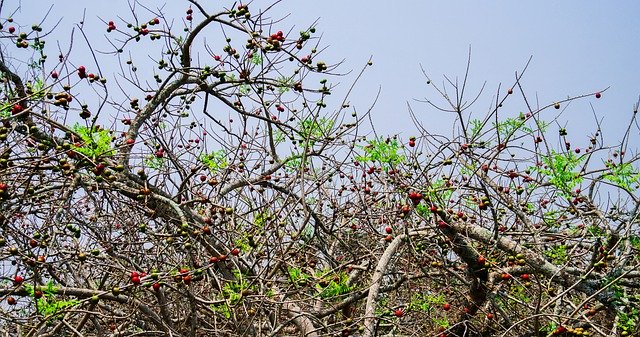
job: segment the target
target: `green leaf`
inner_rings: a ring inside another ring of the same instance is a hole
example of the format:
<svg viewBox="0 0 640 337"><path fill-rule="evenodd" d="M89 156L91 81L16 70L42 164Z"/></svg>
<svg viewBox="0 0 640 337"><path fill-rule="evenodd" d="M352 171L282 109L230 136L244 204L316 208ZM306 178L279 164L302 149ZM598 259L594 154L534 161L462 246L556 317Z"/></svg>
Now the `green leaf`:
<svg viewBox="0 0 640 337"><path fill-rule="evenodd" d="M73 147L75 151L93 159L102 156L108 156L112 155L116 152L111 146L112 138L109 131L104 129L97 130L94 128L90 129L77 123L71 129L80 136L82 140L82 144L79 146L74 145Z"/></svg>
<svg viewBox="0 0 640 337"><path fill-rule="evenodd" d="M208 168L211 172L215 173L219 171L228 167L227 155L225 151L221 149L222 150L214 151L208 154L201 154L198 158L199 161Z"/></svg>
<svg viewBox="0 0 640 337"><path fill-rule="evenodd" d="M358 156L355 159L361 162L379 163L385 171L402 163L405 158L397 152L400 150L400 145L397 139L393 138L389 138L385 139L381 137L375 138L377 139L372 140L365 146L358 146L365 154Z"/></svg>

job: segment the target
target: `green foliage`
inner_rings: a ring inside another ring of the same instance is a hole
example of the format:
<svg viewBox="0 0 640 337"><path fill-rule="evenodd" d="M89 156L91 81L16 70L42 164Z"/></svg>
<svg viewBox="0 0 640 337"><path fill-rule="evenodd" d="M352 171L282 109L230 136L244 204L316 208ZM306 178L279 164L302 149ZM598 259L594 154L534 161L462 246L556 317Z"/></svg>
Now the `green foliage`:
<svg viewBox="0 0 640 337"><path fill-rule="evenodd" d="M249 85L243 84L238 87L239 92L243 95L246 95L250 93L251 91L251 87Z"/></svg>
<svg viewBox="0 0 640 337"><path fill-rule="evenodd" d="M35 82L27 82L26 84L27 90L31 91L33 99L40 99L44 97L46 93L44 89L45 85L43 81L39 78L35 78Z"/></svg>
<svg viewBox="0 0 640 337"><path fill-rule="evenodd" d="M469 131L470 135L469 136L470 139L474 139L479 136L481 131L482 131L483 126L483 122L478 119L474 119L469 121L470 126Z"/></svg>
<svg viewBox="0 0 640 337"><path fill-rule="evenodd" d="M440 293L436 294L422 293L415 293L411 298L408 307L411 310L418 311L422 311L426 313L431 313L437 308L441 308L446 302L444 295Z"/></svg>
<svg viewBox="0 0 640 337"><path fill-rule="evenodd" d="M629 332L634 332L638 323L640 319L640 310L637 306L635 307L631 306L628 313L622 312L618 312L618 320L616 324L621 330Z"/></svg>
<svg viewBox="0 0 640 337"><path fill-rule="evenodd" d="M587 227L587 231L592 235L595 237L600 237L604 235L605 235L605 233L603 229L596 225L592 225Z"/></svg>
<svg viewBox="0 0 640 337"><path fill-rule="evenodd" d="M549 183L559 189L560 192L565 196L570 196L572 189L582 182L583 178L581 177L579 172L574 171L587 157L577 155L572 152L563 153L559 153L552 150L550 154L546 156L542 156L542 162L546 168L534 166L531 169L549 177Z"/></svg>
<svg viewBox="0 0 640 337"><path fill-rule="evenodd" d="M285 169L288 173L296 172L302 167L303 163L303 162L302 158L295 156L297 157L292 157L286 161L284 165ZM305 164L307 163L306 161Z"/></svg>
<svg viewBox="0 0 640 337"><path fill-rule="evenodd" d="M112 139L109 131L105 129L97 130L95 127L90 129L77 123L71 128L75 133L79 135L82 140L82 145L73 147L75 151L93 159L95 159L101 156L108 156L112 155L116 152L111 146Z"/></svg>
<svg viewBox="0 0 640 337"><path fill-rule="evenodd" d="M517 118L507 118L502 121L492 123L492 127L496 130L497 134L503 139L507 139L513 136L516 132L521 131L528 134L534 133L534 129L526 125L527 119L524 113L521 112ZM469 120L470 127L468 131L470 139L476 139L481 134L482 130L486 123L478 119ZM548 128L549 124L543 121L539 120L536 123L536 130L544 134Z"/></svg>
<svg viewBox="0 0 640 337"><path fill-rule="evenodd" d="M0 106L0 118L5 119L10 118L12 115L11 111L12 109L13 104L7 103L6 103Z"/></svg>
<svg viewBox="0 0 640 337"><path fill-rule="evenodd" d="M285 133L280 130L275 130L273 133L273 140L276 145L284 142L285 140Z"/></svg>
<svg viewBox="0 0 640 337"><path fill-rule="evenodd" d="M319 292L319 296L324 299L330 298L342 295L351 292L355 287L347 285L348 278L348 274L341 272L333 277L326 286L316 285L316 288ZM322 272L324 273L319 274L326 274L326 272Z"/></svg>
<svg viewBox="0 0 640 337"><path fill-rule="evenodd" d="M553 263L556 264L562 264L566 262L567 262L568 257L567 250L567 246L565 245L559 245L555 246L550 248L552 249L545 250L544 253L550 258L551 258Z"/></svg>
<svg viewBox="0 0 640 337"><path fill-rule="evenodd" d="M383 169L387 171L391 168L396 166L404 161L404 156L398 154L400 147L400 145L397 139L384 139L380 137L372 140L365 146L357 146L364 151L364 154L360 156L356 156L356 161L365 162L380 163Z"/></svg>
<svg viewBox="0 0 640 337"><path fill-rule="evenodd" d="M528 296L527 289L526 287L518 285L511 288L510 289L510 295L514 298L524 303L530 303L532 299Z"/></svg>
<svg viewBox="0 0 640 337"><path fill-rule="evenodd" d="M288 267L287 270L289 277L290 281L295 284L300 285L302 285L308 282L311 278L311 276L303 272L301 268L295 267Z"/></svg>
<svg viewBox="0 0 640 337"><path fill-rule="evenodd" d="M155 169L159 169L163 167L165 163L166 159L164 158L160 158L153 155L148 155L144 160L144 165L149 168Z"/></svg>
<svg viewBox="0 0 640 337"><path fill-rule="evenodd" d="M329 136L334 125L334 121L326 118L319 118L317 119L305 119L300 122L299 127L299 133L302 142L308 142L312 147L316 141L323 139Z"/></svg>
<svg viewBox="0 0 640 337"><path fill-rule="evenodd" d="M55 295L58 291L58 287L54 285L53 281L50 280L44 288L38 289L43 292L43 297L36 299L36 307L39 314L45 316L54 316L62 310L73 307L79 304L81 302L75 299L63 300L56 300ZM32 286L25 283L24 287L29 296L34 297L36 289Z"/></svg>
<svg viewBox="0 0 640 337"><path fill-rule="evenodd" d="M262 56L261 57L260 53L253 53L251 60L252 63L256 65L261 65L263 61Z"/></svg>
<svg viewBox="0 0 640 337"><path fill-rule="evenodd" d="M222 291L220 296L226 301L219 303L209 305L212 310L222 315L226 318L230 318L232 312L231 307L241 302L245 291L254 288L249 283L244 275L239 270L235 269L233 271L235 281L230 281L224 284Z"/></svg>
<svg viewBox="0 0 640 337"><path fill-rule="evenodd" d="M440 179L431 183L430 188L426 192L427 199L432 203L437 205L442 208L445 208L446 204L452 197L453 193L453 189L447 186L445 180Z"/></svg>
<svg viewBox="0 0 640 337"><path fill-rule="evenodd" d="M293 77L292 77L281 76L277 78L277 84L278 92L281 94L289 91L291 86L293 86L294 82L294 81Z"/></svg>
<svg viewBox="0 0 640 337"><path fill-rule="evenodd" d="M523 113L520 113L519 118L508 118L503 121L499 122L494 122L493 125L496 129L499 135L503 138L509 138L518 131L523 131L530 134L535 131L529 127L525 125L526 119Z"/></svg>
<svg viewBox="0 0 640 337"><path fill-rule="evenodd" d="M437 317L433 317L432 320L435 324L446 329L447 328L449 328L450 324L448 321L447 317L443 317L439 318Z"/></svg>
<svg viewBox="0 0 640 337"><path fill-rule="evenodd" d="M640 236L634 235L633 235L629 237L629 241L630 243L633 248L640 251ZM639 255L638 257L640 257Z"/></svg>
<svg viewBox="0 0 640 337"><path fill-rule="evenodd" d="M228 166L228 162L226 152L222 150L214 151L208 154L201 154L198 158L199 161L208 168L211 172L215 173L220 170L224 169Z"/></svg>
<svg viewBox="0 0 640 337"><path fill-rule="evenodd" d="M229 306L226 302L222 302L224 303L215 304L211 304L210 307L213 311L218 313L222 315L227 319L231 318L231 310Z"/></svg>
<svg viewBox="0 0 640 337"><path fill-rule="evenodd" d="M419 215L423 217L429 217L431 214L430 207L431 206L424 203L421 203L417 205L416 204L415 209L418 214Z"/></svg>
<svg viewBox="0 0 640 337"><path fill-rule="evenodd" d="M604 174L603 178L624 189L628 191L637 189L640 181L640 173L635 169L631 163L624 163L616 164L609 162L604 163L609 171L610 172Z"/></svg>

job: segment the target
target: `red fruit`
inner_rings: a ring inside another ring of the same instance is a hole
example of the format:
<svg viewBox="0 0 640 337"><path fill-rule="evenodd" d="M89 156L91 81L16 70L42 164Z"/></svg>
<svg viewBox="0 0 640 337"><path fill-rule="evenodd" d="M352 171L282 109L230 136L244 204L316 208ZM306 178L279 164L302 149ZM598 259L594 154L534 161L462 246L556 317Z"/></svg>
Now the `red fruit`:
<svg viewBox="0 0 640 337"><path fill-rule="evenodd" d="M438 227L442 229L444 229L448 228L448 224L444 221L443 220L439 220L438 223Z"/></svg>
<svg viewBox="0 0 640 337"><path fill-rule="evenodd" d="M163 150L159 150L155 152L155 156L158 158L163 158L164 154L164 151Z"/></svg>
<svg viewBox="0 0 640 337"><path fill-rule="evenodd" d="M79 66L78 68L78 72L80 73L84 73L86 72L86 68L83 66Z"/></svg>
<svg viewBox="0 0 640 337"><path fill-rule="evenodd" d="M558 326L554 332L555 335L557 335L565 333L568 330L563 326Z"/></svg>
<svg viewBox="0 0 640 337"><path fill-rule="evenodd" d="M388 234L391 234L393 231L392 227L388 226L385 228L385 232Z"/></svg>
<svg viewBox="0 0 640 337"><path fill-rule="evenodd" d="M205 234L209 235L211 234L211 230L208 226L204 226L202 229L202 233Z"/></svg>
<svg viewBox="0 0 640 337"><path fill-rule="evenodd" d="M152 287L155 291L158 291L160 288L160 283L157 282L153 284Z"/></svg>
<svg viewBox="0 0 640 337"><path fill-rule="evenodd" d="M430 207L430 211L434 213L436 213L438 209L436 205L432 204Z"/></svg>
<svg viewBox="0 0 640 337"><path fill-rule="evenodd" d="M486 263L486 259L485 257L481 255L482 256L479 256L477 260L478 264L483 265Z"/></svg>
<svg viewBox="0 0 640 337"><path fill-rule="evenodd" d="M240 249L238 248L233 248L230 253L235 256L239 255L240 251Z"/></svg>
<svg viewBox="0 0 640 337"><path fill-rule="evenodd" d="M159 18L154 18L153 21L154 24L159 24L160 22Z"/></svg>
<svg viewBox="0 0 640 337"><path fill-rule="evenodd" d="M220 260L216 257L211 257L209 260L210 263L216 263Z"/></svg>
<svg viewBox="0 0 640 337"><path fill-rule="evenodd" d="M521 278L526 281L530 280L530 275L528 274L523 274L522 273Z"/></svg>
<svg viewBox="0 0 640 337"><path fill-rule="evenodd" d="M503 273L501 276L501 279L506 281L507 280L511 279L511 275L507 273Z"/></svg>
<svg viewBox="0 0 640 337"><path fill-rule="evenodd" d="M8 29L8 32L11 34L13 34L15 31L16 30L14 26L10 26Z"/></svg>
<svg viewBox="0 0 640 337"><path fill-rule="evenodd" d="M510 88L509 88L507 93L509 94L513 94L513 90Z"/></svg>
<svg viewBox="0 0 640 337"><path fill-rule="evenodd" d="M23 281L24 283L24 278L22 276L18 275L17 274L14 278L14 285L20 285Z"/></svg>
<svg viewBox="0 0 640 337"><path fill-rule="evenodd" d="M399 308L399 309L394 310L394 315L397 317L403 317L405 313L404 309Z"/></svg>
<svg viewBox="0 0 640 337"><path fill-rule="evenodd" d="M219 258L220 261L225 261L227 257L226 255L220 255Z"/></svg>
<svg viewBox="0 0 640 337"><path fill-rule="evenodd" d="M410 147L415 147L416 144L414 140L410 140L408 144Z"/></svg>
<svg viewBox="0 0 640 337"><path fill-rule="evenodd" d="M190 7L188 10L187 8L186 14L192 14L193 12L193 11Z"/></svg>
<svg viewBox="0 0 640 337"><path fill-rule="evenodd" d="M135 277L139 277L139 273L136 271L132 271L130 275L131 278Z"/></svg>
<svg viewBox="0 0 640 337"><path fill-rule="evenodd" d="M12 110L12 114L17 114L21 113L24 109L22 105L16 103L16 104L13 105Z"/></svg>
<svg viewBox="0 0 640 337"><path fill-rule="evenodd" d="M385 237L385 241L387 242L391 242L393 240L393 236L392 235L388 235Z"/></svg>
<svg viewBox="0 0 640 337"><path fill-rule="evenodd" d="M189 270L185 268L181 268L179 271L180 275L184 276L188 274L189 272Z"/></svg>
<svg viewBox="0 0 640 337"><path fill-rule="evenodd" d="M443 306L443 310L448 311L451 309L451 305L449 303L445 303Z"/></svg>
<svg viewBox="0 0 640 337"><path fill-rule="evenodd" d="M8 297L7 299L7 303L10 305L15 305L17 304L17 300L13 297Z"/></svg>
<svg viewBox="0 0 640 337"><path fill-rule="evenodd" d="M187 275L183 277L182 280L186 285L190 284L192 279L191 276L192 275Z"/></svg>
<svg viewBox="0 0 640 337"><path fill-rule="evenodd" d="M492 313L488 313L486 316L488 320L489 319L490 320L494 318L494 315Z"/></svg>
<svg viewBox="0 0 640 337"><path fill-rule="evenodd" d="M127 145L134 145L135 141L134 139L127 139L126 142Z"/></svg>
<svg viewBox="0 0 640 337"><path fill-rule="evenodd" d="M58 77L58 73L56 71L52 71L51 73L51 77L54 79L57 79Z"/></svg>
<svg viewBox="0 0 640 337"><path fill-rule="evenodd" d="M135 277L131 277L131 282L136 285L140 284L141 282L141 280L139 276L133 276Z"/></svg>
<svg viewBox="0 0 640 337"><path fill-rule="evenodd" d="M34 291L34 298L37 299L41 298L43 296L43 292L39 290L35 290L37 291Z"/></svg>
<svg viewBox="0 0 640 337"><path fill-rule="evenodd" d="M191 16L190 14L186 16L186 20L191 21L192 19L192 14Z"/></svg>
<svg viewBox="0 0 640 337"><path fill-rule="evenodd" d="M141 32L142 35L147 35L149 32L149 30L145 28L146 29L142 29Z"/></svg>
<svg viewBox="0 0 640 337"><path fill-rule="evenodd" d="M407 205L403 205L401 209L402 213L406 214L410 212L410 207Z"/></svg>
<svg viewBox="0 0 640 337"><path fill-rule="evenodd" d="M599 99L600 97L601 99L601 94L602 93L598 92L595 94L595 97Z"/></svg>

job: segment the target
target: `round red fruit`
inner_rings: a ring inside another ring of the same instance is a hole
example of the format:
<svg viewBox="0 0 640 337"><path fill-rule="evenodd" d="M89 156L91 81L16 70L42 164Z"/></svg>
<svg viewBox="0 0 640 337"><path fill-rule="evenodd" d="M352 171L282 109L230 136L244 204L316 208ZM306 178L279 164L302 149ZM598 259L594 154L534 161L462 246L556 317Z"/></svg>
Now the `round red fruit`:
<svg viewBox="0 0 640 337"><path fill-rule="evenodd" d="M448 311L451 309L451 305L449 303L445 303L443 306L443 310Z"/></svg>
<svg viewBox="0 0 640 337"><path fill-rule="evenodd" d="M398 309L394 310L394 315L397 317L403 317L405 313L406 312L402 309Z"/></svg>
<svg viewBox="0 0 640 337"><path fill-rule="evenodd" d="M597 92L595 95L596 98L601 98L601 96L602 96L600 92Z"/></svg>
<svg viewBox="0 0 640 337"><path fill-rule="evenodd" d="M22 276L18 275L17 274L14 278L14 283L15 285L19 285L24 282L24 278Z"/></svg>
<svg viewBox="0 0 640 337"><path fill-rule="evenodd" d="M388 226L385 228L385 232L388 234L391 234L393 231L392 227Z"/></svg>

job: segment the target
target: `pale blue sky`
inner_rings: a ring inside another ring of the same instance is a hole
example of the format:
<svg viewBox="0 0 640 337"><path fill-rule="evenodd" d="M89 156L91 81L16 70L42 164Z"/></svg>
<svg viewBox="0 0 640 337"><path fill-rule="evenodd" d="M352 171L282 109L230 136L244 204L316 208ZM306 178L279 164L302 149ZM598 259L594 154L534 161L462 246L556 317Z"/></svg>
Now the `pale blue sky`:
<svg viewBox="0 0 640 337"><path fill-rule="evenodd" d="M486 112L499 83L511 85L516 71L533 55L533 60L523 83L531 98L537 94L541 105L574 95L611 87L600 100L589 99L573 105L566 117L578 120L583 112L591 119L589 103L593 103L597 113L612 127L627 120L640 92L640 26L638 17L640 1L626 1L404 1L400 2L355 0L344 1L334 0L316 1L284 0L275 7L271 16L290 14L282 26L295 26L294 33L318 19L318 32L323 33L323 44L330 46L323 55L325 59L336 61L344 59L343 71L354 70L352 74L342 79L344 90L357 71L372 54L374 62L350 100L362 109L370 103L380 86L383 92L373 113L379 132L390 134L411 132L406 102L418 98L437 98L437 94L426 86L420 70L420 63L438 82L443 74L454 76L463 74L469 45L472 49L471 87L478 87L487 80L487 92L473 112ZM60 16L65 17L59 31L68 31L73 23L80 21L85 5L88 29L94 29L100 36L93 41L97 47L104 46L104 25L97 17L108 20L121 15L129 19L127 2L122 0L81 2L61 0L55 2L49 24ZM22 0L23 11L17 15L42 16L48 7L43 1ZM442 116L425 105L413 102L414 111L423 114L425 120L436 123ZM172 0L165 7L166 12L177 11L176 16L182 15L188 3ZM257 0L250 5L252 9L266 6L271 1ZM162 5L162 1L142 1L156 7ZM229 6L234 2L225 0L213 2Z"/></svg>

